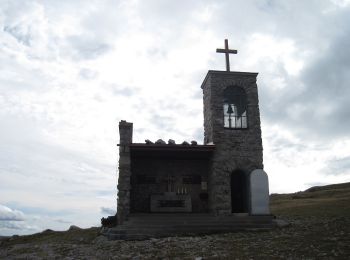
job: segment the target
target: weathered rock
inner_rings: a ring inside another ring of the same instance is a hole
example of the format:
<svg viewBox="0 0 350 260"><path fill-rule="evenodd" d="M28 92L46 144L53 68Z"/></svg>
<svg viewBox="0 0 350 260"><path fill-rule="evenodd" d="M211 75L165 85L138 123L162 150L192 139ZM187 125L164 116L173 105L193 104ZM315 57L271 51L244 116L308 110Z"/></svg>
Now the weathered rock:
<svg viewBox="0 0 350 260"><path fill-rule="evenodd" d="M169 139L168 142L169 145L175 145L176 144L174 140L173 139Z"/></svg>
<svg viewBox="0 0 350 260"><path fill-rule="evenodd" d="M108 240L106 236L101 235L97 237L92 241L94 244L105 244Z"/></svg>
<svg viewBox="0 0 350 260"><path fill-rule="evenodd" d="M10 240L10 241L15 239L19 237L19 235L14 235L8 239Z"/></svg>
<svg viewBox="0 0 350 260"><path fill-rule="evenodd" d="M75 230L80 230L83 229L75 225L71 225L68 230L70 231Z"/></svg>
<svg viewBox="0 0 350 260"><path fill-rule="evenodd" d="M153 142L148 139L147 140L146 138L145 143L149 145L150 144L155 144Z"/></svg>
<svg viewBox="0 0 350 260"><path fill-rule="evenodd" d="M158 139L158 140L154 143L159 145L160 144L166 144L166 142L164 140L160 139Z"/></svg>
<svg viewBox="0 0 350 260"><path fill-rule="evenodd" d="M275 222L278 227L282 228L290 226L291 224L290 222L280 219L274 219L273 221Z"/></svg>
<svg viewBox="0 0 350 260"><path fill-rule="evenodd" d="M41 232L41 233L45 234L49 233L53 233L54 231L50 229L47 229Z"/></svg>
<svg viewBox="0 0 350 260"><path fill-rule="evenodd" d="M104 227L113 227L117 225L118 224L118 220L117 215L113 216L109 216L106 218L102 218L101 221L101 225Z"/></svg>

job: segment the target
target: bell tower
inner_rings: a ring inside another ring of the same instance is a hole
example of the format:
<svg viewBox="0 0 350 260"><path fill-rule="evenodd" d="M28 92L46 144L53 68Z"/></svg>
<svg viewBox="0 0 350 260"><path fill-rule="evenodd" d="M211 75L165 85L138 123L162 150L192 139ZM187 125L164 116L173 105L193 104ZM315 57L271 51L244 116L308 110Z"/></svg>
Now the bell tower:
<svg viewBox="0 0 350 260"><path fill-rule="evenodd" d="M225 53L226 57L226 71L221 71L209 70L201 86L203 92L204 114L204 144L215 144L215 150L211 162L208 187L209 197L209 206L211 211L218 215L236 213L251 213L252 202L250 177L250 173L257 169L263 169L263 151L261 133L258 91L256 82L258 73L230 71L229 60L229 53L237 54L237 51L228 49L228 43L225 39L225 49L217 49L217 52Z"/></svg>

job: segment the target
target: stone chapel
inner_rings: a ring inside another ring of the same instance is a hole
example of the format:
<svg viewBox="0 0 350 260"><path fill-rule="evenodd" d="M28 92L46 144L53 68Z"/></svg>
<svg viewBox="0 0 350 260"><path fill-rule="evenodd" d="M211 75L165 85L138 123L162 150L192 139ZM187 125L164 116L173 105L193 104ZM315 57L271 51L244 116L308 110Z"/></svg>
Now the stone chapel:
<svg viewBox="0 0 350 260"><path fill-rule="evenodd" d="M143 230L156 222L162 226L158 233L172 227L171 233L179 230L191 232L199 231L203 232L233 230L249 227L264 227L271 226L272 220L269 209L269 195L268 178L263 169L263 151L261 133L257 78L258 73L230 71L229 54L238 52L229 49L227 40L225 40L225 49L217 49L217 52L226 54L226 71L209 70L201 85L203 94L204 134L204 144L198 144L194 141L177 144L172 140L167 143L161 140L153 142L148 140L144 143L134 143L132 139L133 131L133 124L122 120L119 124L120 141L119 146L119 167L117 211L118 225L114 231L114 238L119 238L127 233L128 227L143 222ZM203 229L199 228L198 223L202 223ZM147 225L148 218L153 221Z"/></svg>

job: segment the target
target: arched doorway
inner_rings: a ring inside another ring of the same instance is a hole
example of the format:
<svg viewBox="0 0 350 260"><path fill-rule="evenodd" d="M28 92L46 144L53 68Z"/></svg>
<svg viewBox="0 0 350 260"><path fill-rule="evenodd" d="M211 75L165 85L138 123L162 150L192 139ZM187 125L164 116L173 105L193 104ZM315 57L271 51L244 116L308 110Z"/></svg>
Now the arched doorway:
<svg viewBox="0 0 350 260"><path fill-rule="evenodd" d="M231 203L232 213L244 213L248 212L248 186L247 177L244 171L240 170L236 170L231 173Z"/></svg>

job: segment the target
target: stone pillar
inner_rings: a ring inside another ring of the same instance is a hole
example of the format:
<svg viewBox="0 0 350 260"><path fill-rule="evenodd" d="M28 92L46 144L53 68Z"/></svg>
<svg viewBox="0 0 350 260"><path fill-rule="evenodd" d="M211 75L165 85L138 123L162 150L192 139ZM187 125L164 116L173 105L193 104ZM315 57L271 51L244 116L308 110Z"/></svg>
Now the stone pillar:
<svg viewBox="0 0 350 260"><path fill-rule="evenodd" d="M118 191L117 213L118 217L118 224L122 224L127 219L130 212L130 192L131 184L130 186L131 168L130 150L129 146L132 142L133 124L123 120L119 122L119 132L120 136L119 151L119 174L118 183L117 187Z"/></svg>
<svg viewBox="0 0 350 260"><path fill-rule="evenodd" d="M249 177L250 195L250 214L253 215L270 215L269 202L269 190L268 177L266 173L266 172L261 169L256 169L251 172L251 173Z"/></svg>

